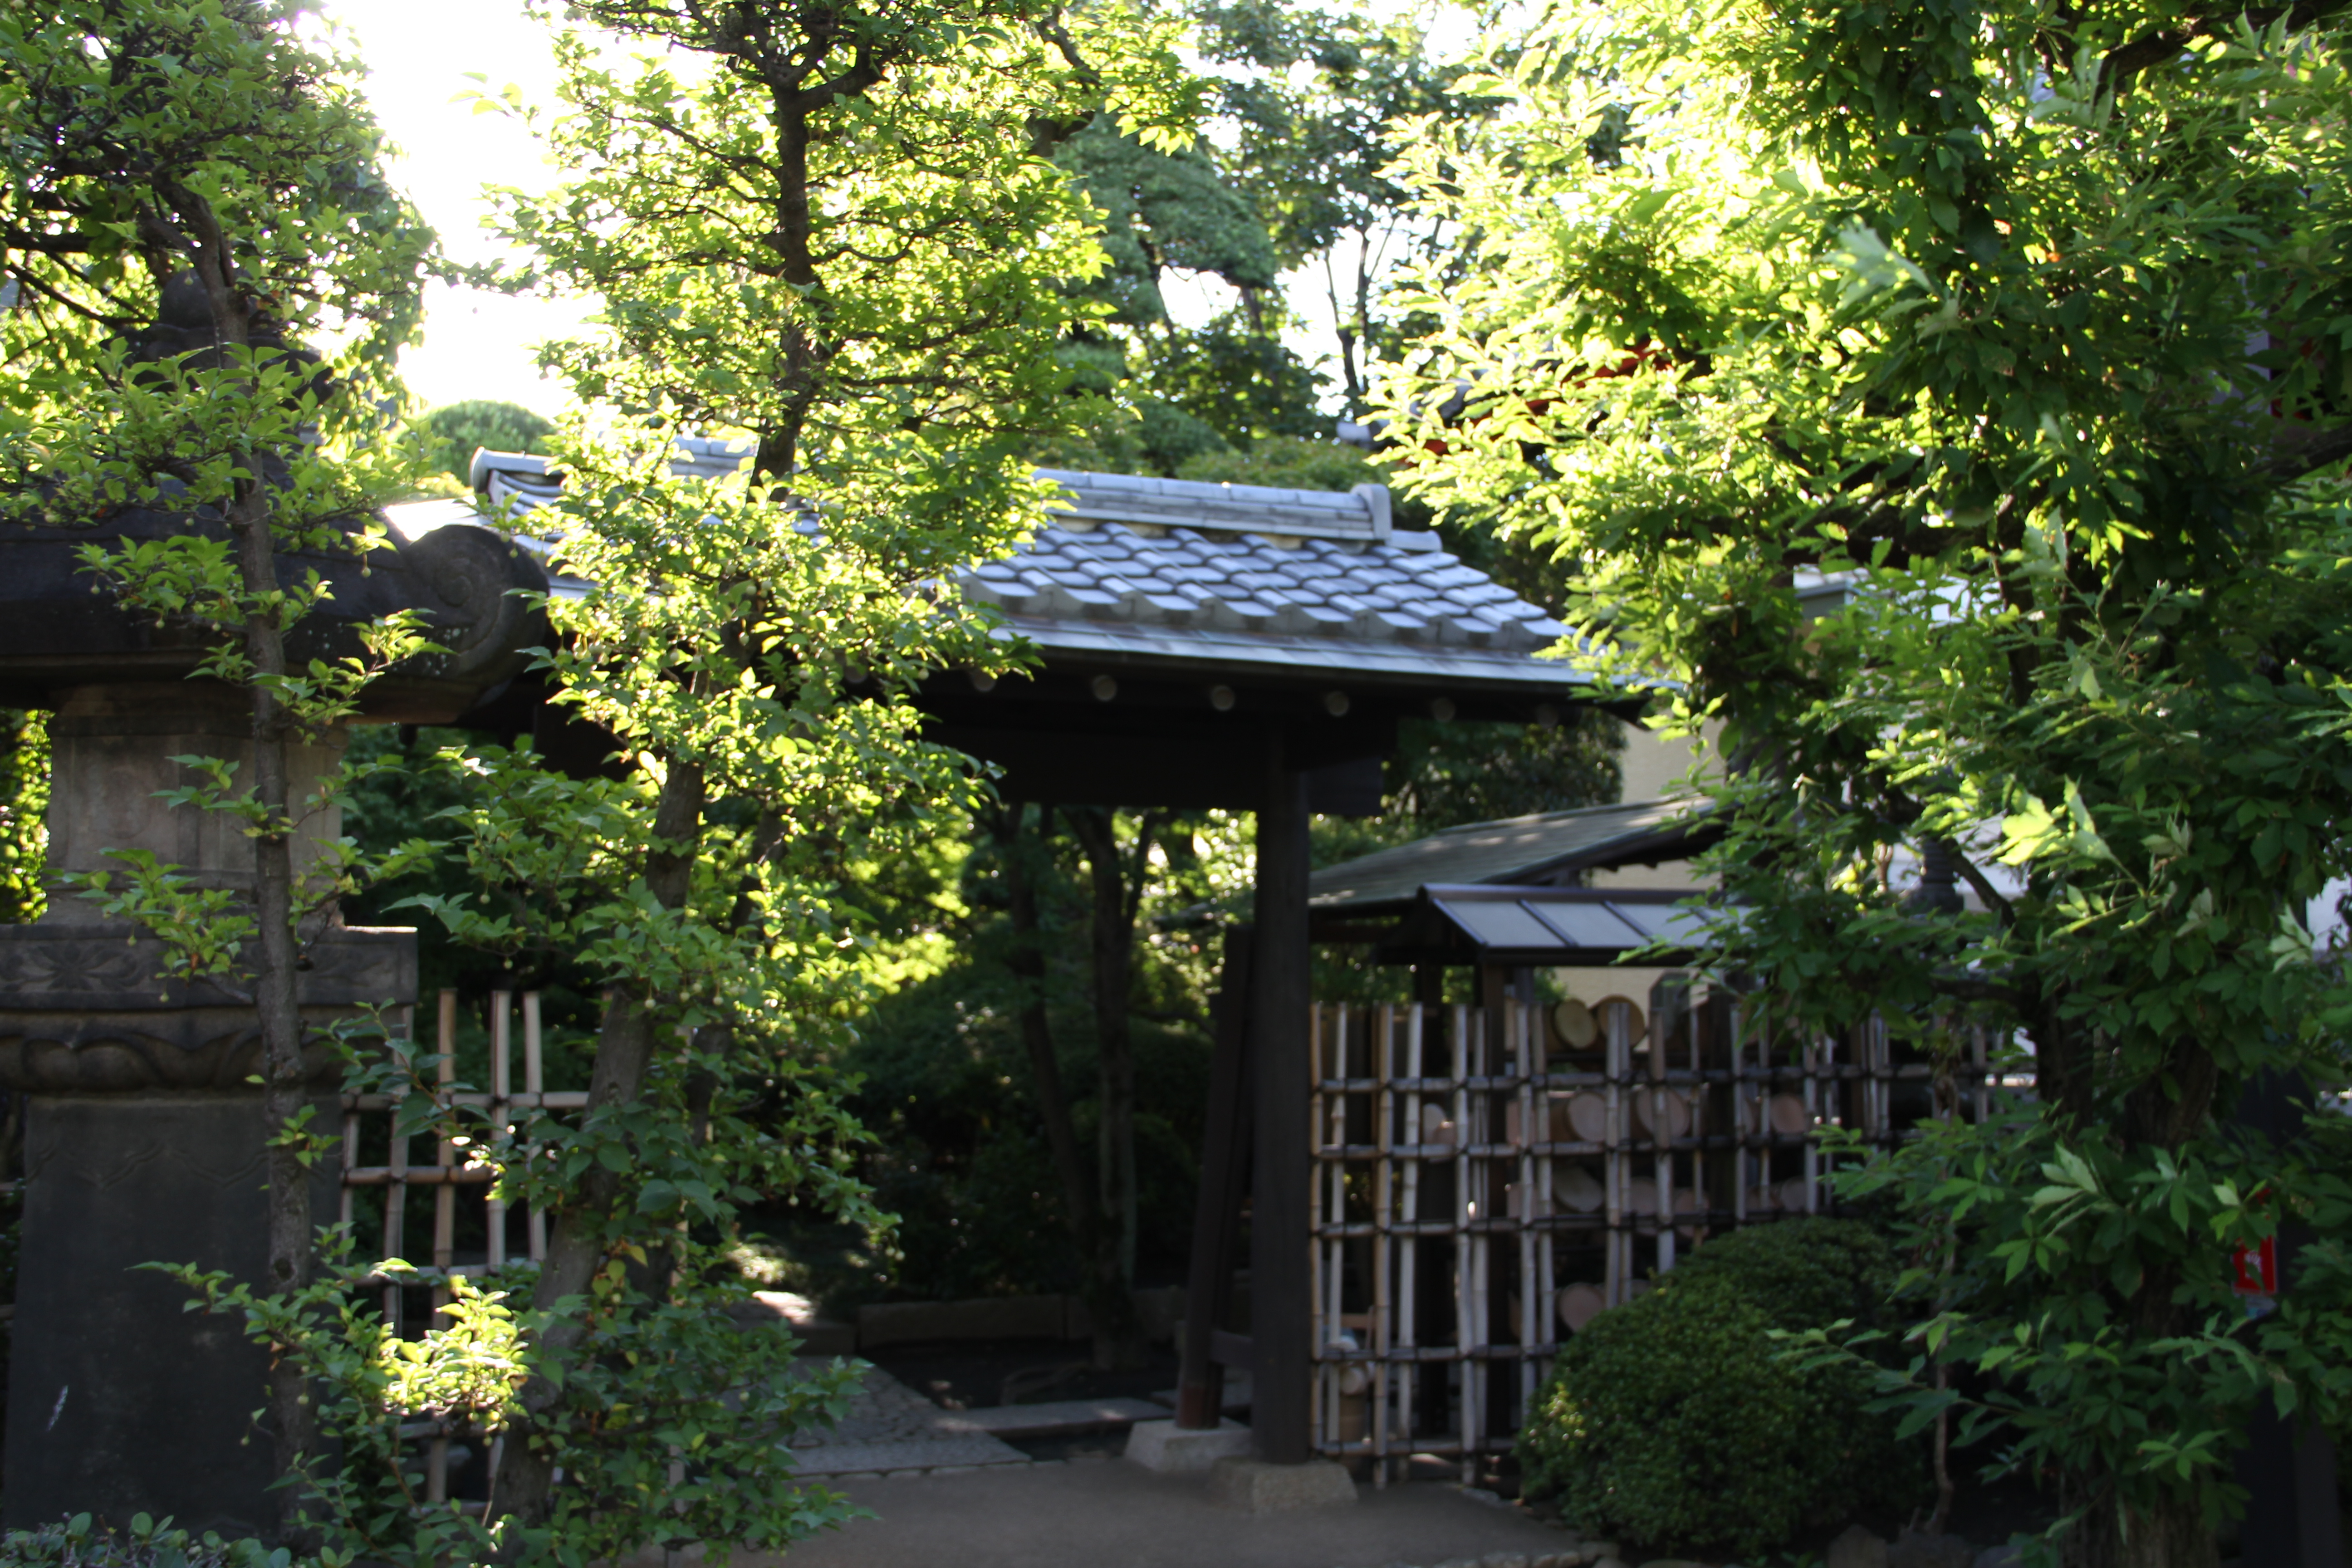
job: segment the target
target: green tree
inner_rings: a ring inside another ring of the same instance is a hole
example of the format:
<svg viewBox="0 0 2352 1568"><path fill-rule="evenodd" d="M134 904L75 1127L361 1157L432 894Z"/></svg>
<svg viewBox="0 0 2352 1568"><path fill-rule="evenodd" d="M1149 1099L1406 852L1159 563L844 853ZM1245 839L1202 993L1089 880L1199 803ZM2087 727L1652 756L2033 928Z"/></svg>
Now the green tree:
<svg viewBox="0 0 2352 1568"><path fill-rule="evenodd" d="M478 448L522 453L544 453L555 429L553 423L520 405L494 400L467 400L433 409L416 420L414 426L427 443L424 459L433 469L469 484L472 456Z"/></svg>
<svg viewBox="0 0 2352 1568"><path fill-rule="evenodd" d="M1238 133L1219 155L1220 172L1265 224L1279 272L1318 269L1336 334L1339 386L1350 418L1364 415L1377 366L1395 352L1398 325L1381 313L1381 294L1392 270L1411 259L1444 257L1460 238L1415 207L1411 192L1391 174L1397 122L1433 118L1461 123L1486 112L1495 102L1455 90L1463 68L1436 61L1421 18L1380 17L1361 9L1336 13L1256 0L1206 1L1193 8L1203 58L1224 69L1216 78L1219 106Z"/></svg>
<svg viewBox="0 0 2352 1568"><path fill-rule="evenodd" d="M1236 312L1225 312L1197 330L1172 332L1150 359L1140 382L1154 393L1207 425L1233 449L1246 452L1268 438L1328 437L1333 421L1316 406L1324 377L1306 365L1276 335L1255 329ZM1181 472L1182 458L1173 466Z"/></svg>
<svg viewBox="0 0 2352 1568"><path fill-rule="evenodd" d="M1041 452L1049 465L1179 471L1188 461L1211 461L1268 438L1328 436L1332 416L1320 406L1325 387L1337 379L1348 416L1362 417L1375 364L1392 355L1405 323L1382 310L1381 294L1392 271L1412 257L1451 257L1460 238L1414 207L1409 192L1385 171L1394 154L1393 121L1431 115L1459 121L1486 111L1493 102L1453 90L1461 68L1436 64L1422 23L1242 1L1186 7L1202 68L1198 88L1211 98L1229 135L1172 155L1118 133L1104 121L1070 129L1054 154L1104 211L1112 270L1092 289L1114 306L1108 324L1082 331L1065 352L1079 384L1119 397L1125 416L1097 424L1086 443ZM1337 377L1308 363L1283 338L1302 321L1284 280L1323 292L1336 331ZM1169 319L1160 283L1171 272L1229 286L1235 303L1196 328Z"/></svg>
<svg viewBox="0 0 2352 1568"><path fill-rule="evenodd" d="M1899 1194L1926 1265L1910 1282L1932 1309L1912 1377L1916 1416L1958 1411L1962 1436L2003 1432L2000 1466L2058 1478L2068 1564L2211 1565L2215 1522L2242 1500L2229 1465L2259 1401L2334 1420L2346 1409L2346 1189L2322 1162L2232 1127L2240 1094L2263 1076L2336 1073L2352 996L2312 954L2304 906L2347 862L2352 521L2341 465L2352 447L2352 206L2341 6L2235 15L2158 5L2103 13L1984 2L1898 7L1822 4L1554 9L1512 47L1510 69L1459 84L1510 103L1475 132L1433 122L1409 151L1410 181L1437 214L1481 237L1468 272L1405 301L1442 320L1386 405L1423 454L1416 487L1572 565L1584 661L1629 678L1671 677L1684 725L1720 719L1730 839L1715 862L1731 900L1718 960L1834 1029L1873 1014L1942 1054L1971 1021L2021 1033L2037 1098L1982 1126L1945 1126L1864 1176ZM2317 1233L2275 1314L2252 1321L2228 1290L2228 1250L2294 1220ZM1975 893L1964 911L1889 870L1932 854ZM1965 1402L1940 1373L1958 1364L1982 1374Z"/></svg>
<svg viewBox="0 0 2352 1568"><path fill-rule="evenodd" d="M338 659L289 659L289 632L326 596L319 575L281 583L279 553L301 550L350 557L368 544L346 520L382 483L349 444L373 425L373 392L388 384L393 353L413 334L431 237L381 175L381 139L357 92L354 65L299 26L290 7L243 0L66 0L0 12L0 135L12 152L1 260L18 303L0 322L6 368L1 441L13 513L88 525L123 507L154 507L183 524L159 540L92 542L84 556L126 609L194 630L207 650L200 674L238 687L251 700L250 772L215 761L180 805L236 816L254 845L256 891L249 908L215 894L205 903L150 858L89 888L110 910L187 933L176 957L185 970L249 985L262 1046L264 1109L270 1126L268 1289L298 1290L309 1276L312 1242L301 1026L295 1005L299 919L334 896L345 868L333 863L298 882L291 849L295 821L316 805L290 794L289 744L347 715L369 672L414 644L394 636ZM280 1464L291 1470L309 1455L312 1418L299 1371L283 1363L273 1372L270 1418ZM331 366L302 341L342 342Z"/></svg>
<svg viewBox="0 0 2352 1568"><path fill-rule="evenodd" d="M1611 714L1591 710L1571 713L1552 726L1409 719L1400 725L1398 752L1385 770L1385 818L1398 840L1471 823L1607 804L1620 798L1624 725Z"/></svg>
<svg viewBox="0 0 2352 1568"><path fill-rule="evenodd" d="M1034 126L1123 111L1128 129L1176 146L1188 108L1157 32L1119 13L1070 16L981 5L768 6L586 0L557 29L562 105L544 130L571 180L544 196L506 195L503 224L551 285L602 298L600 330L543 354L606 422L560 445L572 483L547 514L562 564L598 586L548 609L562 637L545 662L562 700L615 735L640 769L578 853L609 870L576 900L436 904L459 937L489 948L569 945L602 966L607 986L587 1119L558 1170L515 1159L505 1179L561 1213L532 1300L544 1320L497 1495L527 1531L552 1519L570 1539L602 1521L598 1555L648 1539L784 1543L838 1515L823 1494L796 1498L781 1458L734 1443L664 1517L630 1502L679 1437L615 1375L587 1375L631 1340L698 1333L712 1248L742 1203L797 1181L853 1215L862 1199L834 1164L802 1154L835 1123L805 1064L858 994L860 942L841 891L844 861L922 838L970 783L963 759L919 742L912 687L940 666L1004 668L1012 655L940 585L959 563L1006 550L1043 512L1021 454L1077 412L1054 350L1069 328L1097 311L1061 286L1104 266L1086 210L1065 174L1039 154ZM544 888L530 835L504 819L565 786L516 782L461 818L461 840L492 885ZM669 476L670 436L680 429L741 439L745 471L724 479ZM616 64L582 24L669 46L670 56ZM785 1100L779 1136L740 1115L743 1095L773 1090ZM647 1224L675 1222L654 1258L644 1253ZM603 1453L587 1487L572 1455Z"/></svg>
<svg viewBox="0 0 2352 1568"><path fill-rule="evenodd" d="M1318 379L1278 339L1289 317L1278 288L1278 263L1271 235L1249 192L1236 187L1209 146L1165 149L1123 131L1106 114L1076 128L1054 146L1054 159L1102 215L1102 244L1110 264L1098 278L1073 285L1081 296L1107 306L1103 320L1076 327L1062 353L1076 388L1114 397L1077 440L1045 445L1035 453L1047 465L1115 471L1141 468L1173 474L1187 459L1245 447L1260 435L1305 435L1328 426L1313 406ZM1160 286L1171 273L1221 281L1236 291L1238 307L1199 329L1181 327L1170 317Z"/></svg>
<svg viewBox="0 0 2352 1568"><path fill-rule="evenodd" d="M1249 301L1263 301L1276 286L1277 261L1271 237L1244 194L1234 189L1207 150L1198 146L1165 149L1122 132L1114 117L1103 116L1086 125L1055 149L1054 160L1102 211L1102 246L1111 265L1096 287L1117 303L1114 319L1135 329L1171 330L1160 283L1170 270L1221 278Z"/></svg>

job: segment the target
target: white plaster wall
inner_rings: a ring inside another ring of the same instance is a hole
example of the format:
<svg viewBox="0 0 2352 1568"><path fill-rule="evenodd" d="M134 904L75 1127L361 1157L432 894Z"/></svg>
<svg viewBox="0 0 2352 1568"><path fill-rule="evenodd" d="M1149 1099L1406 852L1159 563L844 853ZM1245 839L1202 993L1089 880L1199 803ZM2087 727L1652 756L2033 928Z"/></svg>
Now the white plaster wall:
<svg viewBox="0 0 2352 1568"><path fill-rule="evenodd" d="M1626 724L1625 746L1621 760L1622 776L1622 801L1637 801L1671 797L1692 793L1685 779L1697 751L1690 737L1667 736L1636 722ZM1594 872L1588 880L1595 888L1657 889L1686 889L1708 885L1708 879L1692 874L1685 862L1667 861L1654 867L1637 865L1616 870ZM1648 980L1643 980L1640 993L1622 993L1646 998ZM1580 1000L1595 1001L1580 991L1574 993ZM1717 729L1712 727L1706 733L1711 741Z"/></svg>

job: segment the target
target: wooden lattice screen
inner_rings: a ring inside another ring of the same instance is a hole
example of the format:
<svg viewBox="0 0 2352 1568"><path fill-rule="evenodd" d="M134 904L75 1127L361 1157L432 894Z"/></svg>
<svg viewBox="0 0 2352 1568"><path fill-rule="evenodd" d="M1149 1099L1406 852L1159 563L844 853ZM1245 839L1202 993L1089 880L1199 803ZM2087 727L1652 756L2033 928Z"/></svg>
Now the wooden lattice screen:
<svg viewBox="0 0 2352 1568"><path fill-rule="evenodd" d="M433 1194L430 1262L405 1281L383 1279L383 1317L396 1333L425 1326L404 1312L403 1290L423 1285L428 1289L430 1311L448 1302L447 1278L484 1274L508 1263L515 1238L507 1206L492 1194L495 1172L484 1164L468 1164L444 1116L428 1163L412 1163L415 1139L399 1133L405 1097L347 1094L343 1099L341 1219L348 1226L355 1220L362 1194L381 1191L381 1258L405 1256L410 1188L429 1187ZM582 1109L589 1098L584 1091L549 1091L544 1089L541 994L520 994L523 1088L512 1089L516 993L493 990L488 1007L488 1089L485 1092L455 1089L459 1000L457 991L442 990L438 997L436 1047L438 1056L436 1100L441 1108L478 1108L488 1126L510 1131L519 1112ZM447 1499L450 1439L460 1433L445 1420L427 1418L404 1423L402 1435L423 1443L427 1500L440 1503ZM457 1248L460 1201L478 1206L484 1243L479 1254L460 1259ZM546 1218L533 1208L522 1217L524 1256L536 1262L545 1257ZM381 1118L385 1150L383 1163L361 1163L362 1153L375 1145L365 1119ZM403 1024L413 1039L413 1017Z"/></svg>
<svg viewBox="0 0 2352 1568"><path fill-rule="evenodd" d="M1318 1006L1313 1019L1315 1447L1325 1455L1370 1462L1380 1485L1404 1454L1445 1456L1474 1476L1481 1456L1507 1452L1561 1342L1600 1311L1639 1294L1685 1249L1729 1228L1832 1207L1817 1129L1840 1124L1885 1147L1934 1110L1933 1064L1896 1058L1882 1024L1841 1039L1794 1037L1772 1027L1769 997L1710 994L1671 976L1654 990L1651 1012L1621 996L1591 1007ZM1981 1119L1989 1104L1985 1037L1977 1033L1959 1077L1963 1112Z"/></svg>

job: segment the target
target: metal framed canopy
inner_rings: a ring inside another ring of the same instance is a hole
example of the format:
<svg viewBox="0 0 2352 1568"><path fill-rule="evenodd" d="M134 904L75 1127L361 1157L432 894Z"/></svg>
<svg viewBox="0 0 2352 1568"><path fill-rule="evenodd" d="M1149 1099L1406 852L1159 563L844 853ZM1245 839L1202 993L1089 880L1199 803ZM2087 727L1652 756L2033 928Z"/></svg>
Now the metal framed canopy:
<svg viewBox="0 0 2352 1568"><path fill-rule="evenodd" d="M1714 842L1722 827L1704 802L1663 799L1624 802L1465 825L1319 869L1310 879L1310 902L1319 924L1393 917L1412 908L1424 884L1505 884L1532 887L1561 885L1588 871L1685 858Z"/></svg>
<svg viewBox="0 0 2352 1568"><path fill-rule="evenodd" d="M1690 906L1691 894L1682 890L1434 884L1420 887L1413 903L1374 943L1373 960L1380 963L1496 966L1507 968L1604 965L1656 942L1680 943L1679 952L1701 945L1706 927L1705 914Z"/></svg>

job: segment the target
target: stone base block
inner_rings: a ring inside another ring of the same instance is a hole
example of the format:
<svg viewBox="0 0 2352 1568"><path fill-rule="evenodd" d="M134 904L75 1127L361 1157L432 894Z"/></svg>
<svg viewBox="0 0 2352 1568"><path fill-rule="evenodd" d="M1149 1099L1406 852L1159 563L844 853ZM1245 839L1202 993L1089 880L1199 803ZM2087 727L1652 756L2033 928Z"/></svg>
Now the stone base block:
<svg viewBox="0 0 2352 1568"><path fill-rule="evenodd" d="M5 1488L0 1488L0 1527L30 1529L85 1511L119 1525L142 1511L231 1537L268 1533L277 1513L271 1438L251 1420L268 1380L266 1354L247 1340L240 1316L185 1311L188 1290L140 1264L183 1261L257 1283L266 1271L266 1126L257 1090L235 1095L27 1096L24 1217L7 1394ZM334 1214L336 1167L324 1161L315 1169L312 1213ZM332 1100L321 1103L316 1124L331 1126L339 1112Z"/></svg>
<svg viewBox="0 0 2352 1568"><path fill-rule="evenodd" d="M1343 1466L1334 1461L1318 1459L1297 1465L1282 1465L1246 1458L1221 1458L1209 1466L1207 1488L1211 1502L1249 1513L1265 1513L1356 1501L1357 1487Z"/></svg>
<svg viewBox="0 0 2352 1568"><path fill-rule="evenodd" d="M854 1357L856 1353L856 1333L854 1326L821 1320L792 1324L791 1332L801 1342L797 1354L806 1356L835 1357Z"/></svg>
<svg viewBox="0 0 2352 1568"><path fill-rule="evenodd" d="M1221 1458L1249 1457L1252 1436L1248 1427L1232 1419L1223 1419L1215 1428L1188 1429L1179 1427L1171 1418L1140 1421L1130 1428L1124 1458L1160 1473L1177 1474L1203 1472Z"/></svg>

